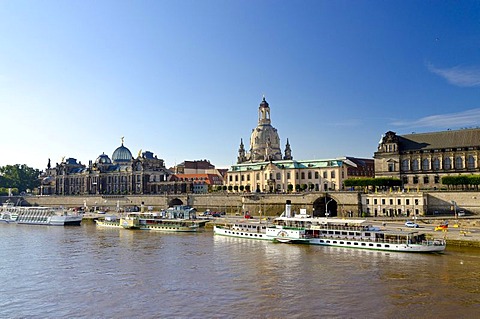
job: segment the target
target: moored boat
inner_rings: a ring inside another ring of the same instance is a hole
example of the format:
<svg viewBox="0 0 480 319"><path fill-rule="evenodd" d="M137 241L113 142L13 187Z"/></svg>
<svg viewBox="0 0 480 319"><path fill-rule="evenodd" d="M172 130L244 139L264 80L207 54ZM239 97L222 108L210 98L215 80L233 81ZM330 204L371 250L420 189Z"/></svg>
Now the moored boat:
<svg viewBox="0 0 480 319"><path fill-rule="evenodd" d="M246 238L255 238L284 243L294 243L364 249L403 252L444 252L447 243L442 239L427 239L426 235L416 231L389 231L368 225L366 220L327 218L315 218L305 214L298 214L292 217L288 203L283 215L275 219L271 225L258 226L245 226L251 223L233 223L229 225L214 227L214 234L219 235Z"/></svg>
<svg viewBox="0 0 480 319"><path fill-rule="evenodd" d="M65 226L80 226L83 217L80 214L59 208L47 207L34 207L12 206L10 205L3 209L0 218L2 221L10 223L38 225Z"/></svg>
<svg viewBox="0 0 480 319"><path fill-rule="evenodd" d="M202 228L208 221L196 219L196 210L188 206L178 206L159 212L137 212L129 213L124 217L118 218L114 216L107 216L103 219L96 220L97 226L105 227L135 229L154 231L171 232L195 232Z"/></svg>

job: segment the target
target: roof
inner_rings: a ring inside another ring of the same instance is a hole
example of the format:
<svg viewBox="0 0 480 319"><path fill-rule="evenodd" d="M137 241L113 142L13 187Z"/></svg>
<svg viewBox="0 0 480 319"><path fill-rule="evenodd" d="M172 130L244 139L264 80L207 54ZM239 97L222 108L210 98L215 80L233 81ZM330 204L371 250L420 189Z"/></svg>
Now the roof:
<svg viewBox="0 0 480 319"><path fill-rule="evenodd" d="M480 128L473 129L468 129L434 132L403 135L399 136L399 151L426 150L448 148L457 148L479 146L480 144Z"/></svg>
<svg viewBox="0 0 480 319"><path fill-rule="evenodd" d="M343 157L339 158L331 159L307 160L298 161L296 160L281 160L269 162L257 162L251 163L251 162L233 165L228 172L252 171L263 170L266 166L270 165L274 165L280 169L295 169L314 168L341 167L346 165L349 166L357 167L357 163L354 162L352 157Z"/></svg>

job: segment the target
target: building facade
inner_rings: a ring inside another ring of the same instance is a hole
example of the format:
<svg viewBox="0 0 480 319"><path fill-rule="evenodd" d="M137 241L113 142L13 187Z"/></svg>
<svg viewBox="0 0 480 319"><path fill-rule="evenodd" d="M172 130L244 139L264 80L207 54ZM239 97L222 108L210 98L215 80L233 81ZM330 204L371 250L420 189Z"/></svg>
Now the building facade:
<svg viewBox="0 0 480 319"><path fill-rule="evenodd" d="M158 158L150 151L140 152L135 159L128 148L124 146L122 137L122 144L113 153L111 158L103 152L95 161L85 165L73 158L62 159L61 163L57 163L55 167L51 167L50 160L47 166L46 172L42 177L40 195L78 195L99 194L112 195L135 194L163 194L191 192L193 184L186 181L180 181L172 179L173 172L166 168L163 160Z"/></svg>
<svg viewBox="0 0 480 319"><path fill-rule="evenodd" d="M378 145L378 150L374 153L375 167L375 177L390 177L399 178L402 182L404 189L410 188L425 189L438 189L442 187L441 178L445 176L468 174L478 174L480 170L479 160L480 156L480 129L471 129L453 130L427 133L399 135L391 131L387 132L381 139Z"/></svg>
<svg viewBox="0 0 480 319"><path fill-rule="evenodd" d="M358 177L374 177L373 159L361 159L349 157L343 157L334 159L312 160L299 161L293 160L285 160L265 162L238 164L232 166L227 174L226 184L230 190L238 191L279 192L320 191L333 191L344 190L343 181L348 178L353 176Z"/></svg>

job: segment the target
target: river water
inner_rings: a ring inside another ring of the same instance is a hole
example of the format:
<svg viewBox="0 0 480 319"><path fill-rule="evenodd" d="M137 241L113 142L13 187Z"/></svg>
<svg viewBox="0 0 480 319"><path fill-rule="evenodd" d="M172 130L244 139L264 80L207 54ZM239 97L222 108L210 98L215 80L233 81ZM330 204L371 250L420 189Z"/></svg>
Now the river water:
<svg viewBox="0 0 480 319"><path fill-rule="evenodd" d="M480 249L447 247L445 254L404 254L315 246L276 244L261 241L214 236L211 230L196 234L170 234L118 229L101 229L92 224L85 224L80 227L58 227L0 224L0 318L472 318L480 314Z"/></svg>

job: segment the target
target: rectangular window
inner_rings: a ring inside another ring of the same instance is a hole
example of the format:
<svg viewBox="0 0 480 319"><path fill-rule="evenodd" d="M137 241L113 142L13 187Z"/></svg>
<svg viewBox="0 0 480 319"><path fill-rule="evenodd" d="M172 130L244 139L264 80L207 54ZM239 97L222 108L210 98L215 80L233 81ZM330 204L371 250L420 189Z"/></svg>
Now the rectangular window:
<svg viewBox="0 0 480 319"><path fill-rule="evenodd" d="M401 199L397 199L397 205L401 205Z"/></svg>
<svg viewBox="0 0 480 319"><path fill-rule="evenodd" d="M287 180L290 180L291 176L290 177L290 172L287 172Z"/></svg>
<svg viewBox="0 0 480 319"><path fill-rule="evenodd" d="M315 179L318 179L319 177L319 173L317 172L315 172Z"/></svg>
<svg viewBox="0 0 480 319"><path fill-rule="evenodd" d="M413 184L418 184L419 180L418 182L418 178L419 177L415 176L413 178Z"/></svg>
<svg viewBox="0 0 480 319"><path fill-rule="evenodd" d="M335 178L335 171L331 171L331 177L332 179Z"/></svg>
<svg viewBox="0 0 480 319"><path fill-rule="evenodd" d="M374 199L374 205L377 205L378 202L377 199Z"/></svg>
<svg viewBox="0 0 480 319"><path fill-rule="evenodd" d="M406 199L406 205L410 205L410 200L408 199Z"/></svg>
<svg viewBox="0 0 480 319"><path fill-rule="evenodd" d="M250 174L248 174L247 177L247 181L250 181Z"/></svg>
<svg viewBox="0 0 480 319"><path fill-rule="evenodd" d="M381 201L382 205L385 205L385 199L382 199Z"/></svg>
<svg viewBox="0 0 480 319"><path fill-rule="evenodd" d="M323 173L323 178L327 178L327 173L325 170Z"/></svg>

